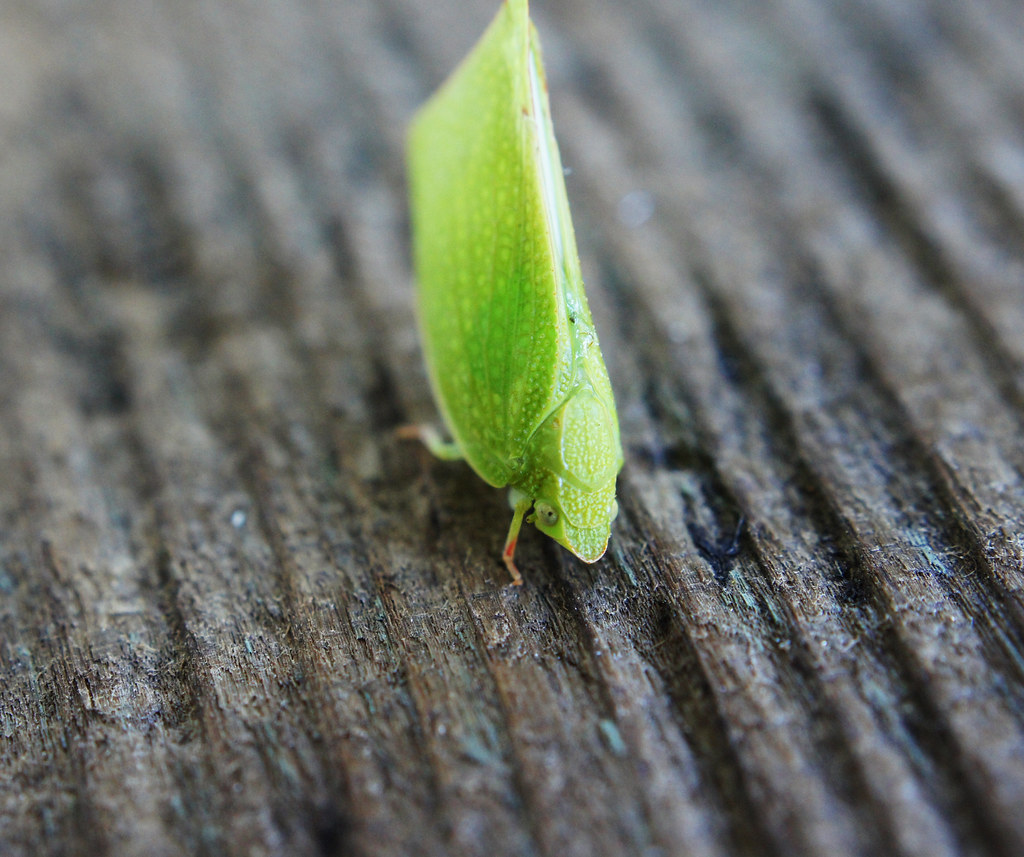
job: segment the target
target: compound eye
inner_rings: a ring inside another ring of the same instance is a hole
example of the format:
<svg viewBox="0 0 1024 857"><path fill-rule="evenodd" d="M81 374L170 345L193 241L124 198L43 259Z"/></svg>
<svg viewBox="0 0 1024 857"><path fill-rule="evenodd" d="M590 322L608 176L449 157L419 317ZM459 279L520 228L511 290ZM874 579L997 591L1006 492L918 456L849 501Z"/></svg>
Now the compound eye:
<svg viewBox="0 0 1024 857"><path fill-rule="evenodd" d="M541 501L534 504L534 509L537 517L545 526L552 527L558 522L559 514L555 508L546 502Z"/></svg>
<svg viewBox="0 0 1024 857"><path fill-rule="evenodd" d="M610 504L609 509L609 521L613 521L618 517L619 507L617 501L613 498Z"/></svg>

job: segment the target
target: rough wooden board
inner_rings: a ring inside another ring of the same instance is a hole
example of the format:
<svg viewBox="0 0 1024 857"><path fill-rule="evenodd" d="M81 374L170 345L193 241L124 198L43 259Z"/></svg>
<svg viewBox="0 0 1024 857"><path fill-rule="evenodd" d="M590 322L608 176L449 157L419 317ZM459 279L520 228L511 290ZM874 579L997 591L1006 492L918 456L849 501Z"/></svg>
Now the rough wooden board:
<svg viewBox="0 0 1024 857"><path fill-rule="evenodd" d="M703 2L579 0L535 4L591 300L620 403L627 456L614 539L606 560L586 567L534 534L520 544L527 586L511 591L497 557L508 516L505 500L467 471L393 439L395 425L434 417L415 337L402 166L403 129L413 111L483 30L494 4L402 0L40 3L16 0L0 7L0 737L0 854L989 855L1024 851L1024 333L1024 10L1001 0ZM737 556L726 551L742 519Z"/></svg>

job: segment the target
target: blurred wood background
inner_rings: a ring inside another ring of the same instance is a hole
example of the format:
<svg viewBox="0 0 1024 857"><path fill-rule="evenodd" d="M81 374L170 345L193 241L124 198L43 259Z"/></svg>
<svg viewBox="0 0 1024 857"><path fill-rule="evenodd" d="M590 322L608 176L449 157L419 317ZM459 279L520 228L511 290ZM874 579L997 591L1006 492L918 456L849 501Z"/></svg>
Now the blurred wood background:
<svg viewBox="0 0 1024 857"><path fill-rule="evenodd" d="M529 528L519 548L526 586L511 590L498 556L509 517L506 500L459 463L440 462L392 435L398 424L436 419L417 347L401 152L407 119L473 43L497 9L494 0L5 0L0 10L0 847L2 855L828 855L1022 855L1024 842L1024 6L1012 0L585 0L535 2L593 312L619 399L627 459L610 553L586 567Z"/></svg>

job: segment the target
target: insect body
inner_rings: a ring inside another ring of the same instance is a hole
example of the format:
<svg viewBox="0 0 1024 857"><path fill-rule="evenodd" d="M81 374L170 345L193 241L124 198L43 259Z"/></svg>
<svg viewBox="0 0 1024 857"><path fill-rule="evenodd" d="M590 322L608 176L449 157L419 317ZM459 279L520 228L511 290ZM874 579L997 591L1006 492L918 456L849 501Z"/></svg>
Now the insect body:
<svg viewBox="0 0 1024 857"><path fill-rule="evenodd" d="M410 131L408 157L419 318L429 377L454 443L449 448L427 437L428 446L445 457L462 456L490 485L509 486L514 513L503 557L516 585L522 582L512 557L523 518L533 505L529 521L585 561L596 561L605 551L616 509L614 482L623 462L615 403L585 295L559 155L553 134L538 38L528 17L527 0L507 0L473 51L417 115Z"/></svg>

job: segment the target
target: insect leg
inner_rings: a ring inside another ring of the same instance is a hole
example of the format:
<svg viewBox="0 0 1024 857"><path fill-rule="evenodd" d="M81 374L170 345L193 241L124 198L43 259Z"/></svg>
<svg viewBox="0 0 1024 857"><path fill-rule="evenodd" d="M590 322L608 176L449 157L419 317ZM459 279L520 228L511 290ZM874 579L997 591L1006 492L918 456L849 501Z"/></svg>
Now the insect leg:
<svg viewBox="0 0 1024 857"><path fill-rule="evenodd" d="M402 439L421 441L434 456L443 460L460 460L464 458L462 451L454 441L445 441L436 429L428 425L407 425L396 428L396 436Z"/></svg>
<svg viewBox="0 0 1024 857"><path fill-rule="evenodd" d="M510 492L510 500L513 504L514 513L503 552L503 560L512 578L512 585L521 586L524 581L514 562L514 553L524 516L534 501L514 488Z"/></svg>

